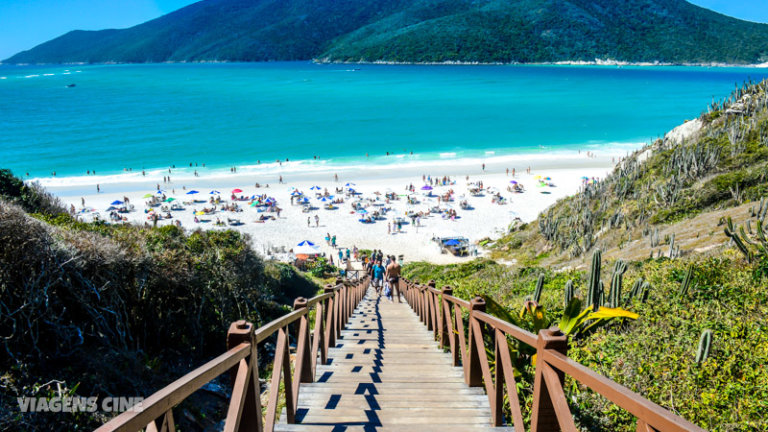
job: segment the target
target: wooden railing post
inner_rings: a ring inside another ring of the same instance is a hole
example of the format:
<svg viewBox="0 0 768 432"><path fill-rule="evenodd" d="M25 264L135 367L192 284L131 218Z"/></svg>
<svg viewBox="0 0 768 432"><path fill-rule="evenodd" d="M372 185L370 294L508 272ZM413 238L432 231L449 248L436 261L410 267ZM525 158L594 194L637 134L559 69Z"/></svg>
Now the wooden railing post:
<svg viewBox="0 0 768 432"><path fill-rule="evenodd" d="M336 298L332 294L327 300L324 318L326 319L325 332L325 345L324 350L327 354L329 347L334 347L336 343ZM329 293L333 294L335 287L329 284L324 287L324 293Z"/></svg>
<svg viewBox="0 0 768 432"><path fill-rule="evenodd" d="M441 289L442 295L440 321L440 343L441 347L450 347L451 352L453 359L453 365L458 366L458 353L455 349L455 335L453 329L453 322L451 314L451 307L449 302L445 298L445 296L453 296L453 291L450 286L446 286Z"/></svg>
<svg viewBox="0 0 768 432"><path fill-rule="evenodd" d="M254 328L252 324L243 320L231 324L227 334L227 350L231 349L245 342L251 344L251 353L246 363L245 359L241 360L240 367L232 369L233 385L233 394L225 425L225 431L240 432L250 431L263 432L261 401L261 391L259 379L257 347L254 338Z"/></svg>
<svg viewBox="0 0 768 432"><path fill-rule="evenodd" d="M485 312L486 304L482 298L476 297L470 303L469 330L467 343L468 347L467 364L465 370L465 379L467 384L471 387L478 387L483 385L482 378L482 373L480 356L486 355L484 346L478 347L474 341L475 339L473 332L476 331L475 328L482 328L481 322L477 322L474 314L478 312Z"/></svg>
<svg viewBox="0 0 768 432"><path fill-rule="evenodd" d="M552 350L566 355L568 348L568 339L558 328L554 327L549 329L540 330L537 341L537 360L534 385L534 395L531 420L531 432L562 432L561 421L567 419L572 421L572 416L570 412L560 412L556 409L551 396L553 392L563 393L564 373L547 365L542 356L543 350ZM552 383L559 383L559 388L550 388ZM557 377L556 381L551 378Z"/></svg>
<svg viewBox="0 0 768 432"><path fill-rule="evenodd" d="M298 325L298 330L295 373L296 378L296 383L309 383L314 382L311 368L309 328L309 318L308 313L300 318ZM294 302L293 306L294 310L304 309L307 308L307 299L303 297L298 297ZM294 393L299 394L296 390Z"/></svg>

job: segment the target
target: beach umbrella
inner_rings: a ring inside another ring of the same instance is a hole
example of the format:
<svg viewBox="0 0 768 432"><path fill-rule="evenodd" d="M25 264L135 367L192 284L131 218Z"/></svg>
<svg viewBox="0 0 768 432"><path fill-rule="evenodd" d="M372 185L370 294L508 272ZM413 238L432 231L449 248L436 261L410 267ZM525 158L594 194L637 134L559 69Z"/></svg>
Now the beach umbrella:
<svg viewBox="0 0 768 432"><path fill-rule="evenodd" d="M291 192L291 195L294 196L299 196L303 195L303 193L297 190L295 190Z"/></svg>
<svg viewBox="0 0 768 432"><path fill-rule="evenodd" d="M196 190L192 190L186 193L188 195L198 194L200 192Z"/></svg>
<svg viewBox="0 0 768 432"><path fill-rule="evenodd" d="M539 175L537 175L533 177L536 179L540 179L542 177Z"/></svg>
<svg viewBox="0 0 768 432"><path fill-rule="evenodd" d="M446 245L452 246L455 245L459 245L460 243L458 240L454 239L450 239L443 243Z"/></svg>
<svg viewBox="0 0 768 432"><path fill-rule="evenodd" d="M367 210L360 208L362 209L358 209L357 212L359 214L367 214L368 212Z"/></svg>
<svg viewBox="0 0 768 432"><path fill-rule="evenodd" d="M514 180L510 181L511 184L517 184L518 182Z"/></svg>
<svg viewBox="0 0 768 432"><path fill-rule="evenodd" d="M551 181L551 178L550 177L546 177L545 180L550 181Z"/></svg>
<svg viewBox="0 0 768 432"><path fill-rule="evenodd" d="M160 195L165 193L167 191L161 190L157 190L156 194Z"/></svg>
<svg viewBox="0 0 768 432"><path fill-rule="evenodd" d="M237 188L235 189L233 189L232 191L233 195L235 193L242 193L243 191L241 189Z"/></svg>
<svg viewBox="0 0 768 432"><path fill-rule="evenodd" d="M422 187L421 186L421 190L433 190L432 186L426 185Z"/></svg>
<svg viewBox="0 0 768 432"><path fill-rule="evenodd" d="M277 201L274 198L270 197L269 197L264 201L267 203L273 203Z"/></svg>
<svg viewBox="0 0 768 432"><path fill-rule="evenodd" d="M328 196L330 197L321 197L319 200L323 202L333 201L333 196Z"/></svg>
<svg viewBox="0 0 768 432"><path fill-rule="evenodd" d="M216 194L220 194L220 192L215 190L211 190L209 194L213 195Z"/></svg>
<svg viewBox="0 0 768 432"><path fill-rule="evenodd" d="M141 198L151 198L155 195L151 194L146 194Z"/></svg>
<svg viewBox="0 0 768 432"><path fill-rule="evenodd" d="M589 180L589 177L586 176L582 176L581 179L585 180Z"/></svg>
<svg viewBox="0 0 768 432"><path fill-rule="evenodd" d="M124 202L119 200L116 200L112 202L111 205L120 205L124 204Z"/></svg>
<svg viewBox="0 0 768 432"><path fill-rule="evenodd" d="M315 243L312 242L308 240L305 240L298 243L297 246L308 246L312 247L316 246Z"/></svg>
<svg viewBox="0 0 768 432"><path fill-rule="evenodd" d="M175 200L176 200L176 198L170 197L166 199L165 202L171 202Z"/></svg>
<svg viewBox="0 0 768 432"><path fill-rule="evenodd" d="M322 187L316 185L311 187L310 186L310 190L320 190L321 188Z"/></svg>
<svg viewBox="0 0 768 432"><path fill-rule="evenodd" d="M113 206L111 206L107 208L106 211L110 211L117 210L117 208Z"/></svg>
<svg viewBox="0 0 768 432"><path fill-rule="evenodd" d="M303 203L308 203L309 201L310 200L306 197L305 197L299 201Z"/></svg>

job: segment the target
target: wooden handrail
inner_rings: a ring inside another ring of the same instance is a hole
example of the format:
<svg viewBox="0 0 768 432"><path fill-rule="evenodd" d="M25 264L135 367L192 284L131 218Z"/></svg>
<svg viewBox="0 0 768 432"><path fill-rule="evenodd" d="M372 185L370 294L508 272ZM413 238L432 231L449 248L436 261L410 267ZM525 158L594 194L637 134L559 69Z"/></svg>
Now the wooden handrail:
<svg viewBox="0 0 768 432"><path fill-rule="evenodd" d="M263 431L272 432L278 416L279 389L282 380L285 397L285 408L289 424L295 420L297 402L302 383L313 382L318 359L323 364L327 362L329 348L333 346L342 328L365 295L368 285L368 279L364 278L349 287L338 278L335 286L326 286L325 292L310 299L298 298L294 303L295 310L254 330L253 325L244 321L234 322L227 333L228 351L201 366L145 399L139 408L124 412L98 428L96 432L134 432L143 429L149 431L174 430L173 408L207 383L228 371L232 374L233 388L224 428L228 432ZM258 344L267 340L277 333L275 357L273 363L271 383L265 417L262 416L258 361ZM297 347L296 354L292 360L289 350L291 326L295 326ZM315 307L315 328L310 328L308 312Z"/></svg>
<svg viewBox="0 0 768 432"><path fill-rule="evenodd" d="M637 417L637 430L645 432L659 431L664 432L705 431L699 427L606 377L567 357L568 339L556 328L543 330L536 335L485 312L485 303L480 297L469 301L455 297L450 286L437 291L432 281L429 285L420 285L404 279L403 284L405 299L428 329L434 330L436 339L441 347L450 350L455 367L461 364L467 385L483 387L488 395L491 412L491 424L498 426L504 424L503 403L505 393L508 399L512 423L516 431L525 431L509 344L509 338L537 349L536 373L534 383L534 401L531 414L531 430L535 432L575 431L576 427L565 396L563 385L566 374ZM486 348L485 335L489 335L492 341L495 362L492 371ZM468 323L463 322L466 314Z"/></svg>

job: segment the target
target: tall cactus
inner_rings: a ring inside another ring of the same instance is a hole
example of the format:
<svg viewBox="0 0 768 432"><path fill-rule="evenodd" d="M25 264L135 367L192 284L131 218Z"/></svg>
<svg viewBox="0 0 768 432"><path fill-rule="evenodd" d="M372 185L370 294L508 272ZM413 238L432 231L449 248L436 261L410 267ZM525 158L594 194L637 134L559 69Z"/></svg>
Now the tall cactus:
<svg viewBox="0 0 768 432"><path fill-rule="evenodd" d="M593 255L589 281L587 289L587 299L586 304L592 306L594 310L598 310L600 303L600 281L601 259L602 253L598 248Z"/></svg>
<svg viewBox="0 0 768 432"><path fill-rule="evenodd" d="M679 293L681 297L686 296L691 284L692 278L694 271L694 266L691 262L687 271L681 286L680 292Z"/></svg>
<svg viewBox="0 0 768 432"><path fill-rule="evenodd" d="M544 280L544 275L540 275L537 281L533 297L533 301L537 303L537 304L540 303L540 300L543 288Z"/></svg>
<svg viewBox="0 0 768 432"><path fill-rule="evenodd" d="M565 306L567 307L567 306L574 297L575 294L573 280L568 280L565 285L564 302Z"/></svg>
<svg viewBox="0 0 768 432"><path fill-rule="evenodd" d="M712 338L712 334L711 330L705 330L700 337L698 348L695 360L699 364L705 361L708 357L710 353Z"/></svg>
<svg viewBox="0 0 768 432"><path fill-rule="evenodd" d="M628 268L627 264L623 261L619 259L615 263L613 271L608 301L610 308L616 308L620 306L622 286L623 286L623 276Z"/></svg>

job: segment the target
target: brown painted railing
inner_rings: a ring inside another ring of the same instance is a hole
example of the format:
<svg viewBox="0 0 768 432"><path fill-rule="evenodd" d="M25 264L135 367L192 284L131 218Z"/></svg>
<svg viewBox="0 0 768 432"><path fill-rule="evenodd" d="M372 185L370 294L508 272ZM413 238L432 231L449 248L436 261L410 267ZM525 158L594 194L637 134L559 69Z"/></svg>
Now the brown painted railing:
<svg viewBox="0 0 768 432"><path fill-rule="evenodd" d="M227 335L227 351L143 400L141 409L124 412L96 430L100 432L114 431L133 432L144 429L148 432L175 431L173 408L208 382L229 371L234 383L224 427L224 432L265 431L272 432L277 418L281 379L283 383L286 414L288 423L294 423L300 384L313 382L318 358L322 364L326 363L328 348L334 346L337 338L358 304L364 296L368 285L366 278L353 285L343 285L339 279L336 286L327 285L324 293L310 299L299 298L294 301L294 311L255 330L252 324L245 321L239 321L232 324ZM258 345L277 333L276 347L265 417L262 416L258 361ZM296 339L296 354L292 363L289 351L289 328L292 324L298 329ZM315 309L314 328L310 330L309 311Z"/></svg>
<svg viewBox="0 0 768 432"><path fill-rule="evenodd" d="M637 417L637 431L648 432L658 431L665 432L700 431L704 430L623 386L567 357L568 339L555 327L542 331L536 335L486 313L484 299L476 298L469 302L453 296L452 288L436 289L433 281L424 286L405 280L401 284L406 300L442 346L451 352L454 366L462 366L466 383L474 387L485 387L491 410L491 423L496 426L504 424L504 395L509 400L511 420L515 430L521 432L525 429L508 341L510 337L536 349L537 355L530 429L534 432L547 432L552 431L573 432L577 430L563 389L565 374ZM485 337L490 337L493 343L495 365L493 374L486 348ZM465 310L468 316L468 323L465 327Z"/></svg>

